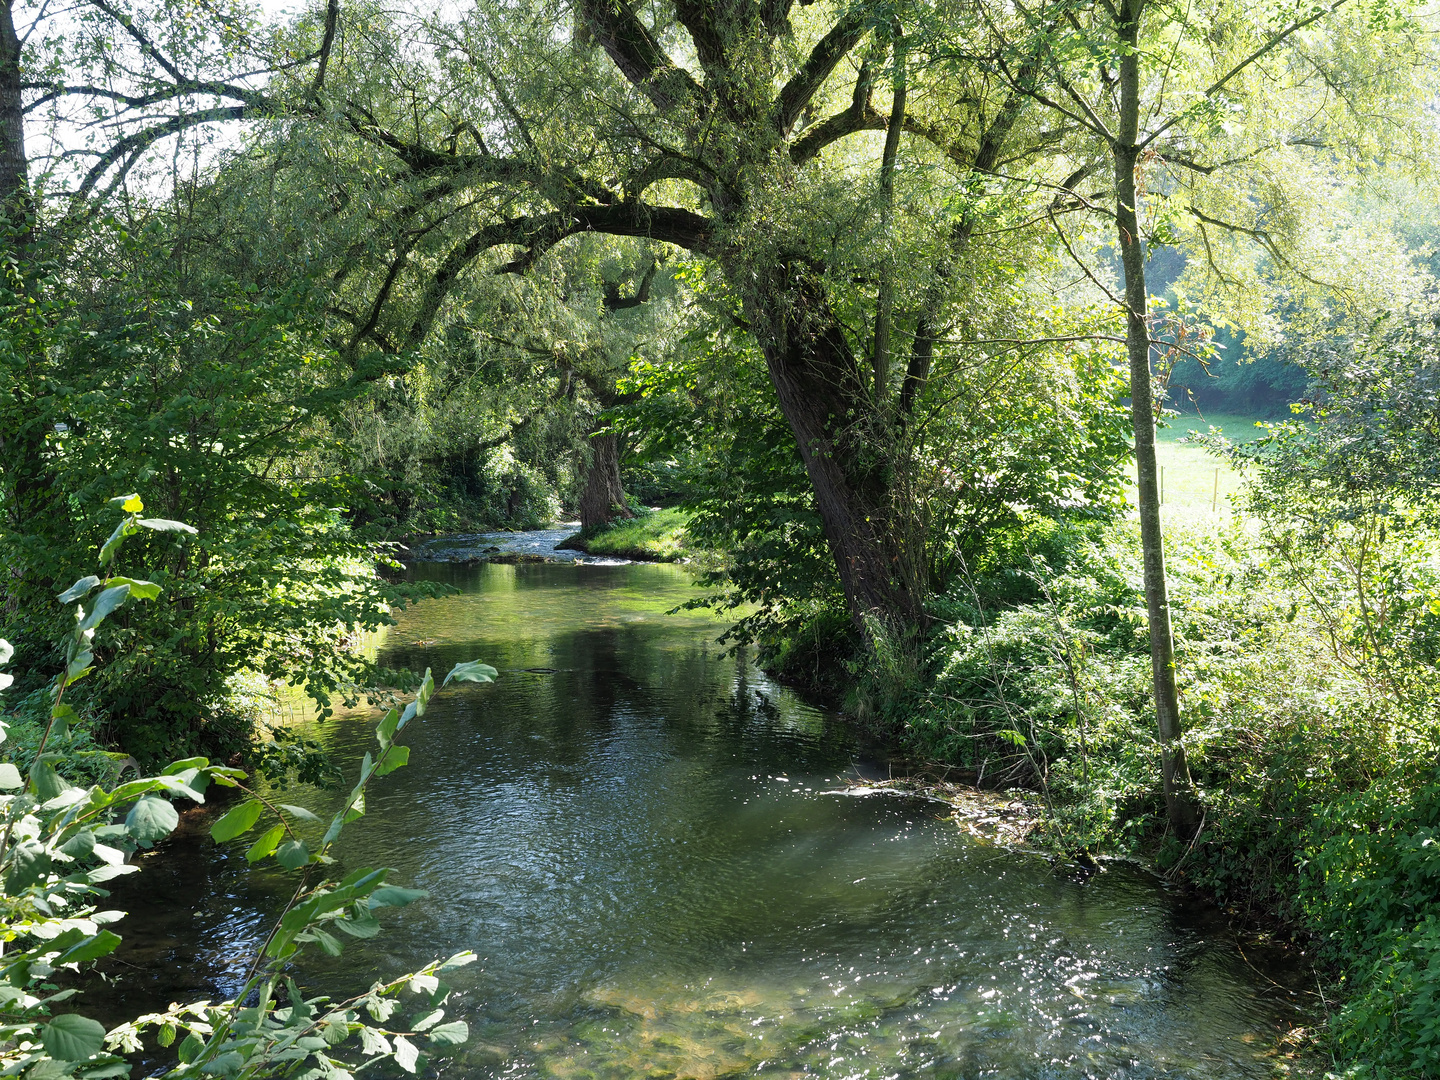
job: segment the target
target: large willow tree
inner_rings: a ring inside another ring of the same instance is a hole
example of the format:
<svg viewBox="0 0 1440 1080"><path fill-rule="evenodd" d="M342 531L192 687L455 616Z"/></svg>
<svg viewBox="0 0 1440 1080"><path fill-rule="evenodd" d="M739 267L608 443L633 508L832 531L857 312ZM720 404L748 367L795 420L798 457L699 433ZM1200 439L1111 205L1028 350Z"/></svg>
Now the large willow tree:
<svg viewBox="0 0 1440 1080"><path fill-rule="evenodd" d="M909 429L947 325L945 305L967 291L967 247L995 196L984 180L1056 135L1023 125L1022 98L974 64L927 69L894 8L868 1L837 4L655 2L641 5L583 0L571 7L540 0L448 16L401 18L351 8L314 23L294 51L327 48L326 71L271 84L272 110L293 116L276 167L292 164L321 200L312 247L330 269L349 352L415 350L454 310L477 275L523 271L577 233L638 237L680 248L719 267L735 303L735 319L758 341L780 406L799 448L851 616L900 628L923 619L924 530L913 494Z"/></svg>

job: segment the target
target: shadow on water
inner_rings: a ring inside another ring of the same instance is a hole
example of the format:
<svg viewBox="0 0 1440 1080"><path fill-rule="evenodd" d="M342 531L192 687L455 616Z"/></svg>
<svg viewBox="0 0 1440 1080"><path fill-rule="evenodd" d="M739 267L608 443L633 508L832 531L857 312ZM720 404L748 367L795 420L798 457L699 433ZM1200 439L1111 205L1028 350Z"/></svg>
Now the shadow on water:
<svg viewBox="0 0 1440 1080"><path fill-rule="evenodd" d="M427 888L431 898L388 918L386 934L335 959L306 958L301 972L312 987L348 990L468 947L483 959L460 973L457 1007L475 1036L446 1075L585 1078L811 1075L842 1077L1270 1077L1269 1050L1298 1017L1296 999L1248 966L1214 911L1173 894L1139 871L1114 868L1084 884L1058 879L1043 861L970 839L921 801L825 795L865 753L842 723L808 705L714 643L722 625L704 616L663 614L693 594L683 570L659 565L417 565L413 573L457 584L460 594L403 613L382 649L384 662L445 669L478 656L503 671L496 685L447 690L409 733L413 762L372 791L368 814L336 849L342 871L366 864L395 866L394 880ZM232 988L285 888L281 876L246 870L240 844L215 857L200 824L125 885L126 944L112 967L121 1009L131 1012ZM323 734L339 761L353 762L368 744L371 724L359 719L331 722Z"/></svg>

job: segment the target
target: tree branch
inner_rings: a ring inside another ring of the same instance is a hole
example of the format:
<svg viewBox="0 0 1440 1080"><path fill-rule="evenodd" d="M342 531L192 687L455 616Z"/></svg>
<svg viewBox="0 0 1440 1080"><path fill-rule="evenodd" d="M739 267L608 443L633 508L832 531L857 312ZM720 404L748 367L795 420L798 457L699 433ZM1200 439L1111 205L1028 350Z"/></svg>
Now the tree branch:
<svg viewBox="0 0 1440 1080"><path fill-rule="evenodd" d="M661 112L672 112L688 98L701 108L705 100L705 92L688 73L674 63L624 0L578 0L577 9L583 21L626 79L646 94Z"/></svg>
<svg viewBox="0 0 1440 1080"><path fill-rule="evenodd" d="M786 84L779 93L773 105L774 122L781 133L788 133L803 110L810 102L840 61L860 41L870 24L870 10L858 3L849 8L835 25L815 46L801 68Z"/></svg>

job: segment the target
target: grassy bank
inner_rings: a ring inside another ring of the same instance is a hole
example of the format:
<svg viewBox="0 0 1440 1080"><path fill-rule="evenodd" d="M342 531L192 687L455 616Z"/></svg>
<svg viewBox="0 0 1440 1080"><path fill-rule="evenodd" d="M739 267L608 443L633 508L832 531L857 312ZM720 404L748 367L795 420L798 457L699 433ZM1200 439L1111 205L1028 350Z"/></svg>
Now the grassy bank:
<svg viewBox="0 0 1440 1080"><path fill-rule="evenodd" d="M670 508L643 512L634 519L617 522L607 529L589 536L579 533L563 542L560 546L593 554L644 561L673 562L686 557L686 527L689 516L682 510Z"/></svg>

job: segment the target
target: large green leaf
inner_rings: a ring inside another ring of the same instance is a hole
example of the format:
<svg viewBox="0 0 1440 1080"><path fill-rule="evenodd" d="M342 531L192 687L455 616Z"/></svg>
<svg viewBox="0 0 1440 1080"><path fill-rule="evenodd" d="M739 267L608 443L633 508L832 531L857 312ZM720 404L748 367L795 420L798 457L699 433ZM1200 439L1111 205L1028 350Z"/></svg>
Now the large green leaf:
<svg viewBox="0 0 1440 1080"><path fill-rule="evenodd" d="M23 786L23 780L18 770L13 763L0 763L0 789L10 790Z"/></svg>
<svg viewBox="0 0 1440 1080"><path fill-rule="evenodd" d="M60 777L49 760L53 755L47 753L32 765L29 775L31 787L35 794L43 803L57 797L71 786Z"/></svg>
<svg viewBox="0 0 1440 1080"><path fill-rule="evenodd" d="M467 681L479 683L489 683L494 681L498 674L497 669L478 660L456 664L446 677L442 686L447 685L452 681Z"/></svg>
<svg viewBox="0 0 1440 1080"><path fill-rule="evenodd" d="M10 856L11 864L5 880L6 891L12 894L16 893L33 884L49 871L52 859L41 845L32 840L26 840L16 846Z"/></svg>
<svg viewBox="0 0 1440 1080"><path fill-rule="evenodd" d="M264 833L246 852L247 862L258 862L273 853L285 835L286 826L282 823L275 825Z"/></svg>
<svg viewBox="0 0 1440 1080"><path fill-rule="evenodd" d="M119 523L110 536L102 546L98 555L100 566L108 565L113 558L116 551L125 538L137 531L129 516Z"/></svg>
<svg viewBox="0 0 1440 1080"><path fill-rule="evenodd" d="M41 1030L42 1043L46 1052L55 1058L74 1062L83 1061L102 1051L104 1046L105 1028L95 1020L75 1014L67 1014L56 1017Z"/></svg>
<svg viewBox="0 0 1440 1080"><path fill-rule="evenodd" d="M198 529L185 523L168 519L148 518L136 519L137 526L156 531L175 531L193 534L198 534Z"/></svg>
<svg viewBox="0 0 1440 1080"><path fill-rule="evenodd" d="M378 777L386 775L402 767L408 763L410 747L391 745L381 757L375 769L374 775Z"/></svg>
<svg viewBox="0 0 1440 1080"><path fill-rule="evenodd" d="M134 599L147 600L155 599L161 593L161 587L157 584L149 581L120 576L110 577L104 582L107 587L126 585L130 586L130 594Z"/></svg>
<svg viewBox="0 0 1440 1080"><path fill-rule="evenodd" d="M369 905L372 909L389 906L405 906L428 895L427 891L386 885L375 889L369 899Z"/></svg>
<svg viewBox="0 0 1440 1080"><path fill-rule="evenodd" d="M469 1037L468 1024L462 1020L458 1020L435 1027L429 1033L429 1038L432 1044L443 1046L452 1046L464 1043Z"/></svg>
<svg viewBox="0 0 1440 1080"><path fill-rule="evenodd" d="M82 598L101 583L101 579L94 575L88 575L79 579L70 587L58 596L58 602L62 604L68 604Z"/></svg>
<svg viewBox="0 0 1440 1080"><path fill-rule="evenodd" d="M88 962L109 954L120 944L121 940L119 936L107 930L101 930L98 934L89 936L60 955L54 963L58 964Z"/></svg>
<svg viewBox="0 0 1440 1080"><path fill-rule="evenodd" d="M419 1054L418 1049L403 1036L396 1036L394 1044L394 1057L397 1064L408 1073L416 1073Z"/></svg>
<svg viewBox="0 0 1440 1080"><path fill-rule="evenodd" d="M81 632L97 627L108 615L123 604L129 596L130 588L129 584L122 584L104 590L96 599L89 612L79 626Z"/></svg>
<svg viewBox="0 0 1440 1080"><path fill-rule="evenodd" d="M277 862L286 869L293 870L304 866L310 861L310 853L304 842L297 840L291 840L279 846L276 856Z"/></svg>
<svg viewBox="0 0 1440 1080"><path fill-rule="evenodd" d="M263 805L255 800L249 800L233 808L213 824L210 831L213 839L218 842L224 842L234 839L250 829L259 818L263 810Z"/></svg>
<svg viewBox="0 0 1440 1080"><path fill-rule="evenodd" d="M157 841L169 835L179 823L178 813L168 800L158 796L145 795L134 804L126 818L127 830L141 848L149 848Z"/></svg>

